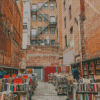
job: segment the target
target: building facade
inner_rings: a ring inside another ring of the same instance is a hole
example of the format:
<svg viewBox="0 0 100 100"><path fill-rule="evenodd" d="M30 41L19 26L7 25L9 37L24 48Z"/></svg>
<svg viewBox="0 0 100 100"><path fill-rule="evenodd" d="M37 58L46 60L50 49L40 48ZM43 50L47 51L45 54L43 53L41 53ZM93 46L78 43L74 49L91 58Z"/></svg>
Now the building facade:
<svg viewBox="0 0 100 100"><path fill-rule="evenodd" d="M19 2L17 6L16 0L3 0L1 1L0 2L0 66L5 68L8 67L14 69L18 69L20 66L21 58L21 54L22 38L22 32L23 26L22 28L23 18L23 5L21 1L21 0Z"/></svg>
<svg viewBox="0 0 100 100"><path fill-rule="evenodd" d="M30 31L31 27L30 29L31 22L31 18L30 13L31 15L30 10L30 2L31 4L30 0L22 0L23 2L23 35L22 44L22 48L25 49L27 48L27 45L30 45Z"/></svg>
<svg viewBox="0 0 100 100"><path fill-rule="evenodd" d="M63 49L63 64L67 66L74 65L72 64L77 64L78 67L80 71L82 77L87 78L91 78L95 76L93 75L97 75L100 72L99 67L97 64L100 60L100 44L99 46L100 41L98 40L100 35L99 34L100 25L99 22L100 15L99 4L100 4L99 1L92 0L62 0L62 13L63 11L62 18L62 25Z"/></svg>
<svg viewBox="0 0 100 100"><path fill-rule="evenodd" d="M57 39L57 11L56 4L56 0L31 0L31 45L54 45L54 44Z"/></svg>

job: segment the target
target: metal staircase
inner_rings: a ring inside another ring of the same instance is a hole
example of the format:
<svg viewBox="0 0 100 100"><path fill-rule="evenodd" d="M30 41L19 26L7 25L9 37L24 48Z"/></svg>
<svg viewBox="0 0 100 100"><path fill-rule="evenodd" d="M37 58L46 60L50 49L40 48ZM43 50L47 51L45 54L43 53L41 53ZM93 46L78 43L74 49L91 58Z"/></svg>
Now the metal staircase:
<svg viewBox="0 0 100 100"><path fill-rule="evenodd" d="M50 23L42 29L42 31L37 33L34 37L38 37L43 31L45 31L46 28L50 25L56 25L58 23L56 22L50 22L49 18L46 18L44 13L39 11L41 9L42 9L43 6L50 1L57 1L55 0L48 0L45 2L44 3L41 7L36 9L32 9L31 11L37 13L37 12L41 14L47 21L48 22Z"/></svg>
<svg viewBox="0 0 100 100"><path fill-rule="evenodd" d="M48 24L47 26L42 29L42 31L37 34L37 38L40 34L41 33L50 25Z"/></svg>

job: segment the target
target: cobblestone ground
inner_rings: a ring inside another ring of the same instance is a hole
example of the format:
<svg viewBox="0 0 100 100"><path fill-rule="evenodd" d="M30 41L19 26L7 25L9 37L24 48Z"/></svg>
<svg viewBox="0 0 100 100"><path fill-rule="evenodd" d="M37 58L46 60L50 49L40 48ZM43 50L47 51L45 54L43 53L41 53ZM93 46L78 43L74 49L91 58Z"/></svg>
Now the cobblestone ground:
<svg viewBox="0 0 100 100"><path fill-rule="evenodd" d="M61 96L57 96L57 91L55 89L55 85L54 87L51 83L39 82L38 81L38 85L35 91L33 97L32 95L32 100L66 100L66 96L62 96L61 94Z"/></svg>

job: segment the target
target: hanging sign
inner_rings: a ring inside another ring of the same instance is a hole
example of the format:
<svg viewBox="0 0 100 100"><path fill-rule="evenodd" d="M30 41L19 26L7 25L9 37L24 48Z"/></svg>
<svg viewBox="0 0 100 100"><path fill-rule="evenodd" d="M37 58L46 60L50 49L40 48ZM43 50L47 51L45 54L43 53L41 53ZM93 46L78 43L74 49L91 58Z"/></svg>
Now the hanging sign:
<svg viewBox="0 0 100 100"><path fill-rule="evenodd" d="M22 83L22 79L20 78L15 78L14 80L14 84L15 83L19 84Z"/></svg>
<svg viewBox="0 0 100 100"><path fill-rule="evenodd" d="M5 79L9 78L9 75L4 75L4 78L7 78Z"/></svg>
<svg viewBox="0 0 100 100"><path fill-rule="evenodd" d="M23 75L23 79L28 79L28 75Z"/></svg>
<svg viewBox="0 0 100 100"><path fill-rule="evenodd" d="M12 77L16 77L16 74L12 74Z"/></svg>

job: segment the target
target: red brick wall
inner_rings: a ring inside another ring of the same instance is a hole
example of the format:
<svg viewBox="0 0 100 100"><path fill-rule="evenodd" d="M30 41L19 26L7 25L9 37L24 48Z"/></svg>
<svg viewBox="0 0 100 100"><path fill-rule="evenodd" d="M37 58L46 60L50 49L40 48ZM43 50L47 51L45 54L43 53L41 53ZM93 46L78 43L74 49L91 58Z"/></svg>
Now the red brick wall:
<svg viewBox="0 0 100 100"><path fill-rule="evenodd" d="M86 18L85 22L84 22L86 27L85 30L85 38L86 52L87 58L95 57L100 56L100 12L99 14L100 10L100 5L99 7L100 3L100 2L96 0L97 1L93 0L92 1L90 0L88 1L91 3L92 7L87 3L85 3L86 11L85 10Z"/></svg>
<svg viewBox="0 0 100 100"><path fill-rule="evenodd" d="M2 16L0 16L0 65L4 65L9 66L19 67L19 65L21 58L21 52L19 52L21 44L22 44L22 27L23 27L22 23L23 19L19 9L16 3L16 0L0 0L0 14L2 14ZM19 57L15 57L14 59L14 55L16 55ZM10 31L10 33L7 32ZM19 26L20 24L20 28ZM15 35L14 33L15 31Z"/></svg>
<svg viewBox="0 0 100 100"><path fill-rule="evenodd" d="M28 50L24 50L23 52L24 52L22 56L23 56L23 61L26 61L26 66L24 62L23 66L24 65L23 67L30 66L54 66L59 65L59 53L58 55L59 48L57 47L53 47L39 46L35 46L33 50L31 46L30 45Z"/></svg>

